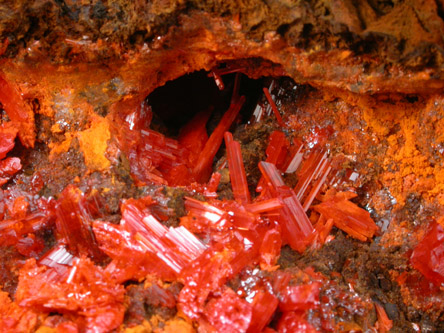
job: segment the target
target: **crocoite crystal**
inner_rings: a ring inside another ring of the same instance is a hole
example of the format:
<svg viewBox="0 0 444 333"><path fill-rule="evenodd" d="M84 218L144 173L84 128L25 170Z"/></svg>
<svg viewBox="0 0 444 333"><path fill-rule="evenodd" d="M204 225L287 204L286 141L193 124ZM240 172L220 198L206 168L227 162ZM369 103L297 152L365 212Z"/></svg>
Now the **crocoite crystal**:
<svg viewBox="0 0 444 333"><path fill-rule="evenodd" d="M59 241L67 245L70 251L77 255L88 255L94 258L100 258L104 256L99 249L94 236L91 225L93 220L91 213L91 209L83 193L76 186L70 185L62 191L56 206L56 226L59 237Z"/></svg>
<svg viewBox="0 0 444 333"><path fill-rule="evenodd" d="M444 285L444 228L439 224L434 222L421 242L415 247L410 260L414 268L418 270L430 281L439 286Z"/></svg>
<svg viewBox="0 0 444 333"><path fill-rule="evenodd" d="M293 190L286 186L279 172L273 163L260 162L259 167L270 191L273 196L279 198L282 202L283 206L280 211L280 215L278 219L283 232L284 239L289 243L292 248L300 252L303 252L307 245L307 240L313 231L313 227Z"/></svg>
<svg viewBox="0 0 444 333"><path fill-rule="evenodd" d="M16 87L8 82L2 77L2 73L0 71L0 99L3 106L12 122L14 123L18 129L18 135L23 145L28 148L34 147L35 138L35 134L34 113L30 107L24 101L20 93Z"/></svg>
<svg viewBox="0 0 444 333"><path fill-rule="evenodd" d="M11 216L0 224L0 231L4 245L15 245L19 252L27 256L38 256L43 249L35 232L55 219L57 244L37 261L29 260L21 270L16 299L21 308L27 310L19 315L33 317L34 310L45 316L52 312L65 315L63 323L51 326L63 330L114 330L122 323L124 310L124 282L147 279L147 285L158 298L153 300L154 306L178 307L179 311L210 330L262 332L274 317L278 330L284 332L302 331L310 332L315 329L306 319L322 311L318 326L331 331L335 329L333 306L338 298L340 307L349 294L321 293L328 280L308 269L301 273L276 271L282 245L287 244L301 253L310 243L318 247L325 243L333 224L352 234L364 235L366 239L372 237L376 229L362 209L340 196L324 196L324 201L315 208L322 214L314 227L306 214L324 185L331 169L326 150L317 142L306 157L301 142L293 140L291 146L284 132L272 131L267 151L267 160L258 165L263 175L257 187L261 194L252 200L248 186L240 146L227 131L237 116L246 98L238 96L240 75L237 74L230 107L211 136L206 133L206 126L211 110L196 115L181 131L177 141L148 128L152 117L150 109L144 102L133 111L135 100L123 105L120 144L130 163L132 174L139 185L151 183L186 186L185 190L203 195L207 201L185 196L186 216L181 218L179 227L166 227L163 222L170 218L169 213L161 210L150 196L122 201L121 210L122 218L119 225L97 220L101 203L70 184L60 195L54 209L30 212L25 198L16 198ZM218 200L216 191L222 176L219 172L213 173L209 183L214 158L224 138L234 200ZM0 134L5 139L0 149L0 160L12 149L17 131L13 125L1 125ZM177 281L183 286L177 298L160 287L161 283ZM251 284L235 291L226 284L249 271L256 272L240 283ZM294 189L286 186L281 172L297 172L298 182ZM107 254L111 262L103 262L104 268L94 264L91 259L100 261ZM276 106L266 90L276 116L284 127ZM0 161L6 165L20 163L14 157ZM223 88L223 82L218 73L214 72L215 81ZM155 279L160 279L159 285L149 285ZM320 295L328 300L321 306Z"/></svg>
<svg viewBox="0 0 444 333"><path fill-rule="evenodd" d="M124 288L110 279L101 268L93 264L89 259L81 258L72 263L72 267L60 278L56 275L47 274L54 268L43 266L38 266L34 260L30 259L21 270L16 295L16 301L22 307L45 312L57 312L69 314L79 329L85 331L91 330L102 331L109 331L119 326L122 322L125 308L123 303L124 299Z"/></svg>
<svg viewBox="0 0 444 333"><path fill-rule="evenodd" d="M344 197L340 193L329 197L322 203L313 207L317 211L322 214L325 218L333 220L336 226L346 232L351 236L362 241L365 241L373 237L378 228L374 221L371 218L369 213Z"/></svg>
<svg viewBox="0 0 444 333"><path fill-rule="evenodd" d="M232 133L226 132L224 136L227 152L227 158L229 167L231 184L235 200L243 204L246 204L250 202L250 195L247 182L244 166L242 158L241 148L239 142L233 140Z"/></svg>

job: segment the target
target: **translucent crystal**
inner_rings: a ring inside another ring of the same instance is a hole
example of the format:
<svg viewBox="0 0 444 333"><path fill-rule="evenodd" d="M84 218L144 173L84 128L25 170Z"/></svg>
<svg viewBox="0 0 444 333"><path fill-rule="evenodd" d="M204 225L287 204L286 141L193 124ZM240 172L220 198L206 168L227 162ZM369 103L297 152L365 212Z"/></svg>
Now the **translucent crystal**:
<svg viewBox="0 0 444 333"><path fill-rule="evenodd" d="M22 166L19 158L15 157L11 157L0 161L0 186L4 184L15 174L19 171L21 170Z"/></svg>
<svg viewBox="0 0 444 333"><path fill-rule="evenodd" d="M78 256L83 255L88 255L97 259L103 257L103 253L99 249L91 228L92 218L83 193L73 185L68 185L60 195L56 205L56 224L59 241L66 244L71 252Z"/></svg>
<svg viewBox="0 0 444 333"><path fill-rule="evenodd" d="M333 219L335 226L346 232L351 236L362 241L365 241L373 237L378 228L374 221L371 218L369 213L355 204L338 194L315 206L313 208L320 213L327 219Z"/></svg>
<svg viewBox="0 0 444 333"><path fill-rule="evenodd" d="M18 130L11 121L0 125L0 160L6 157L6 154L14 147L15 143L15 138L17 134Z"/></svg>
<svg viewBox="0 0 444 333"><path fill-rule="evenodd" d="M439 223L434 223L429 229L422 241L415 247L410 260L414 268L421 272L426 278L438 286L442 286L444 283L444 229Z"/></svg>
<svg viewBox="0 0 444 333"><path fill-rule="evenodd" d="M224 136L227 153L227 158L229 167L230 175L230 179L234 197L237 201L243 204L246 204L250 202L250 195L247 182L245 170L242 158L241 148L238 142L233 140L232 133L226 132Z"/></svg>
<svg viewBox="0 0 444 333"><path fill-rule="evenodd" d="M264 87L263 90L268 102L271 106L274 113L276 117L276 119L278 123L281 127L285 127L286 126L284 122L283 121L278 109L277 108L276 104L272 98L268 89Z"/></svg>
<svg viewBox="0 0 444 333"><path fill-rule="evenodd" d="M18 135L20 140L25 147L30 148L34 147L35 137L35 132L34 115L33 111L24 101L20 93L16 87L8 82L0 75L0 100L4 108L12 122L15 123L18 129Z"/></svg>
<svg viewBox="0 0 444 333"><path fill-rule="evenodd" d="M252 303L253 309L251 323L247 331L249 333L261 332L265 327L271 320L274 313L277 308L279 302L277 298L273 295L266 291L258 291L255 295Z"/></svg>
<svg viewBox="0 0 444 333"><path fill-rule="evenodd" d="M216 128L210 136L203 149L198 160L197 161L193 171L196 180L200 182L205 182L208 178L211 173L211 167L215 156L222 142L224 133L228 130L233 122L236 118L245 101L245 97L243 96L235 103L230 105L229 109L226 111L221 120Z"/></svg>
<svg viewBox="0 0 444 333"><path fill-rule="evenodd" d="M117 328L122 323L125 310L124 301L125 290L123 286L115 283L100 267L96 266L88 259L82 258L73 261L64 279L48 279L48 273L54 269L43 265L39 266L31 258L20 271L19 281L16 293L16 301L22 307L40 311L44 313L69 313L72 320L86 331L110 331Z"/></svg>
<svg viewBox="0 0 444 333"><path fill-rule="evenodd" d="M227 288L221 296L221 297L211 299L206 306L204 312L206 318L213 327L219 332L245 332L251 323L253 310L250 304L235 294L231 289Z"/></svg>
<svg viewBox="0 0 444 333"><path fill-rule="evenodd" d="M282 229L284 239L289 243L292 248L300 252L304 251L307 245L308 238L313 231L312 225L304 211L294 191L286 186L278 170L273 164L265 162L260 162L259 167L263 176L266 180L268 188L273 196L277 197L282 201L283 205L280 211L279 222Z"/></svg>

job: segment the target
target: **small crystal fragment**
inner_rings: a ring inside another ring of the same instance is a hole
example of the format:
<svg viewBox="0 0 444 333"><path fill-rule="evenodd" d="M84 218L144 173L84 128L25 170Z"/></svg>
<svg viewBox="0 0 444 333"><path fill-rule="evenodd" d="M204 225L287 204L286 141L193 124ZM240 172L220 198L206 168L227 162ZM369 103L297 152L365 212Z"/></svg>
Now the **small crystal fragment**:
<svg viewBox="0 0 444 333"><path fill-rule="evenodd" d="M330 163L328 160L324 160L322 165L320 169L320 174L316 182L313 186L310 192L307 196L305 200L303 205L304 211L307 211L311 205L313 201L319 192L327 177L331 169Z"/></svg>
<svg viewBox="0 0 444 333"><path fill-rule="evenodd" d="M224 90L225 88L224 82L223 81L219 74L215 71L213 71L209 74L214 78L216 84L219 89L220 90Z"/></svg>
<svg viewBox="0 0 444 333"><path fill-rule="evenodd" d="M43 250L45 246L43 239L39 237L37 237L33 234L28 234L27 237L20 238L16 245L17 251L21 254L26 257L33 257L35 258L39 256L39 255Z"/></svg>
<svg viewBox="0 0 444 333"><path fill-rule="evenodd" d="M375 303L375 307L378 319L379 332L384 333L389 332L392 327L393 327L393 322L388 317L382 305Z"/></svg>
<svg viewBox="0 0 444 333"><path fill-rule="evenodd" d="M302 161L303 157L303 152L302 150L304 146L302 142L296 141L297 142L293 142L293 144L289 149L289 157L284 167L283 166L283 171L286 173L292 173L296 171L299 167Z"/></svg>
<svg viewBox="0 0 444 333"><path fill-rule="evenodd" d="M58 244L58 245L46 253L39 259L38 264L46 266L49 268L46 272L48 277L50 277L49 280L54 281L60 281L67 277L68 270L72 265L73 261L78 258L69 253L64 245Z"/></svg>

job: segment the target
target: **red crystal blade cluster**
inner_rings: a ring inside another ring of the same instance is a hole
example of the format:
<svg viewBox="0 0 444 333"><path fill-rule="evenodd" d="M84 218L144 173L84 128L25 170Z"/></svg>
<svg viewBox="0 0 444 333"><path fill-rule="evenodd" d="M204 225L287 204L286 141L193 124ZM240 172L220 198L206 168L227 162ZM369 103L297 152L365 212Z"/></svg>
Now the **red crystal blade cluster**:
<svg viewBox="0 0 444 333"><path fill-rule="evenodd" d="M152 301L157 306L173 307L208 331L249 332L274 331L266 326L273 320L277 329L284 332L299 331L336 330L334 308L362 307L364 302L339 288L330 280L312 269L287 271L277 271L282 246L286 244L301 253L310 245L316 248L325 244L334 225L358 239L369 240L378 229L367 212L350 201L349 195L329 192L320 197L332 166L322 139L305 155L302 142L288 139L282 131L272 131L266 152L267 158L258 165L262 176L257 184L248 184L240 145L228 131L245 102L245 96L239 96L240 74L236 74L230 107L209 137L205 128L212 110L197 114L181 131L176 141L148 128L153 117L148 104L130 100L119 103L122 118L114 124L120 146L130 162L131 172L138 185L154 184L180 186L189 193L184 203L187 214L181 217L179 227L166 227L163 222L172 217L150 196L124 200L120 207L120 225L100 220L101 201L73 185L67 186L57 200L39 202L39 210L30 206L24 197L17 196L1 210L0 232L2 245L14 245L22 255L39 257L45 243L39 241L37 232L55 222L56 245L37 260L29 259L20 270L19 282L14 303L0 291L0 314L7 320L12 331L32 330L32 323L24 324L22 319L50 318L53 313L63 316L63 321L45 322L57 331L113 331L122 324L125 310L125 281L146 281L147 288L157 295ZM0 126L0 183L9 179L21 168L19 160L5 155L13 148L16 134L23 140L22 129L11 123ZM442 230L436 228L425 238L433 246L419 244L412 257L412 263L429 278L440 281L437 274L443 270L436 261L421 259L439 252ZM223 171L213 173L213 160L225 138L227 161L234 200L216 198ZM222 76L242 69L228 68L213 71L212 75L220 89L225 89ZM265 88L264 92L280 126L285 125L269 90ZM177 281L184 287L174 296L159 285ZM297 173L298 181L294 189L286 185L282 173ZM390 329L389 321L377 307L379 319L385 329ZM21 102L16 99L9 104L11 112L21 114L17 108ZM252 198L248 185L255 185L260 195ZM309 210L318 219L314 227L306 214ZM192 197L196 193L205 197L207 202ZM314 200L321 200L319 204L312 206ZM112 260L103 261L106 255Z"/></svg>
<svg viewBox="0 0 444 333"><path fill-rule="evenodd" d="M279 198L283 205L280 211L280 215L278 219L283 232L284 240L295 250L302 252L306 249L307 243L309 237L313 231L313 227L301 205L294 191L286 186L275 165L267 162L260 162L259 167L266 181L269 190L272 196Z"/></svg>
<svg viewBox="0 0 444 333"><path fill-rule="evenodd" d="M320 204L312 207L327 219L332 219L337 227L348 233L351 236L362 241L366 241L374 236L375 232L377 232L378 228L368 212L347 199L339 193L330 197L326 197L326 200Z"/></svg>
<svg viewBox="0 0 444 333"><path fill-rule="evenodd" d="M84 255L90 256L97 259L101 258L103 255L99 249L92 230L92 223L93 219L90 212L85 196L79 189L70 184L62 193L56 205L56 225L59 237L59 242L66 244L71 252L79 256Z"/></svg>

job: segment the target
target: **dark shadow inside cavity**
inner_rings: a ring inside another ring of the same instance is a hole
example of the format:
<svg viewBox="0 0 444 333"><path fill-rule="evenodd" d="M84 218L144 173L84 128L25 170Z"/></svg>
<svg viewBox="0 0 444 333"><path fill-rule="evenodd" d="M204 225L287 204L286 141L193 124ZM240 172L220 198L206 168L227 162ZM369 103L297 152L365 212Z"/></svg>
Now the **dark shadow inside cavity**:
<svg viewBox="0 0 444 333"><path fill-rule="evenodd" d="M192 119L195 114L212 108L213 110L211 117L207 125L208 132L211 133L225 112L229 107L232 95L236 74L234 73L221 76L225 87L222 91L218 88L213 77L208 75L209 73L205 71L197 71L168 82L163 86L156 89L147 97L147 101L152 108L153 114L152 128L170 137L176 137L183 126ZM240 74L240 80L239 95L246 95L246 101L240 113L241 122L247 122L251 115L257 102L261 95L262 91L263 79L255 80L248 78L245 74Z"/></svg>

